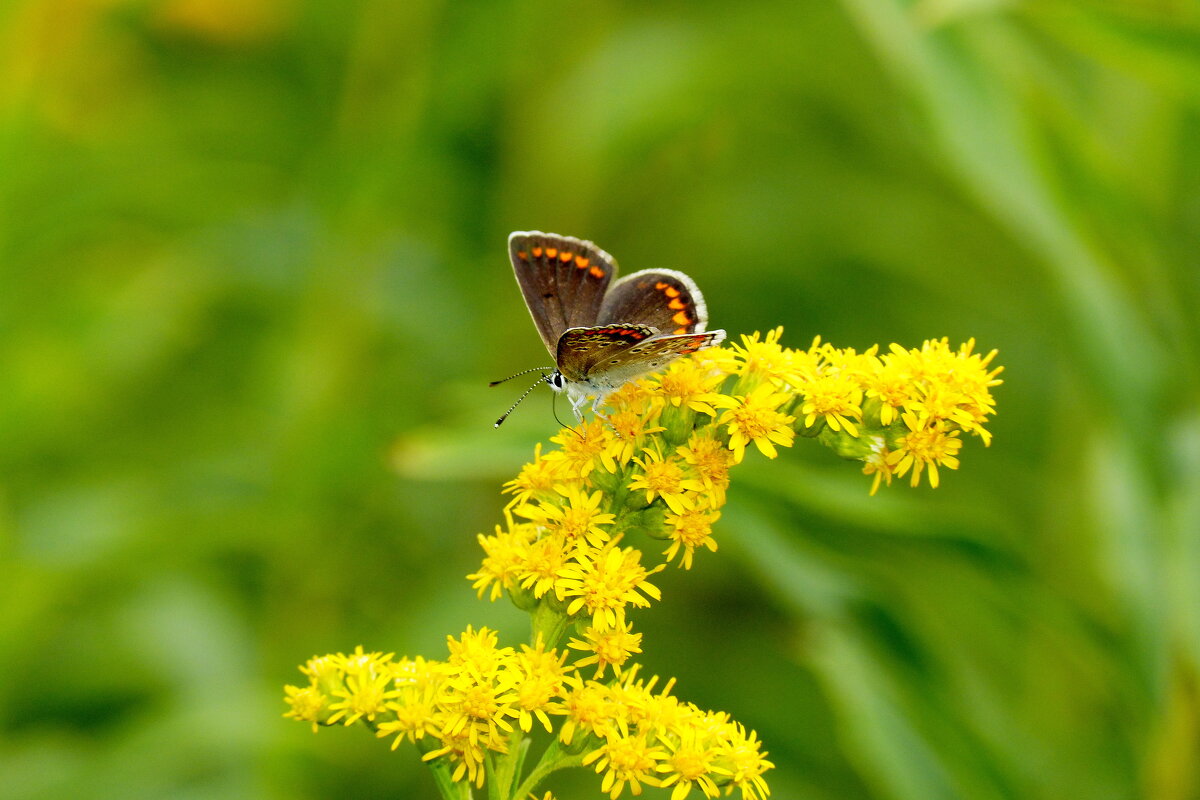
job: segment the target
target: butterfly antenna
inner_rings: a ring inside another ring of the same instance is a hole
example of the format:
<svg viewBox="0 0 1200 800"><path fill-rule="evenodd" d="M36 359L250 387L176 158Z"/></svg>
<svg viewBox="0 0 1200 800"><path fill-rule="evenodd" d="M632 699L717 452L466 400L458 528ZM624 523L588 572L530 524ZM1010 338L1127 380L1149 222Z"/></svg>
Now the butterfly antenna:
<svg viewBox="0 0 1200 800"><path fill-rule="evenodd" d="M520 396L504 414L495 422L494 427L498 428L525 398L535 388L540 384L546 381L546 375L543 373L537 382L536 382L523 392ZM531 372L537 370L529 370L525 372ZM526 373L517 373L519 375ZM495 383L500 383L500 380Z"/></svg>
<svg viewBox="0 0 1200 800"><path fill-rule="evenodd" d="M521 371L502 379L493 381L488 384L490 387L494 387L514 378L517 377L534 372L540 372L545 373L553 370L553 367L547 367L545 368L533 368Z"/></svg>

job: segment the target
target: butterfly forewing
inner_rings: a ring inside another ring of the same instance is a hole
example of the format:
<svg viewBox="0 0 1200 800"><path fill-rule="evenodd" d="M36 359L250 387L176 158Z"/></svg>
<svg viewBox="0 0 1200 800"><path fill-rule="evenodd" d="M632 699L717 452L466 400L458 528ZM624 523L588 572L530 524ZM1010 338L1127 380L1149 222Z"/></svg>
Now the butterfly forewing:
<svg viewBox="0 0 1200 800"><path fill-rule="evenodd" d="M597 322L603 324L633 321L656 328L664 334L684 334L704 331L707 321L707 313L704 299L693 281L685 274L671 270L656 270L652 269L633 273L613 283L603 301Z"/></svg>
<svg viewBox="0 0 1200 800"><path fill-rule="evenodd" d="M597 323L602 303L610 282L616 274L617 266L612 257L591 243L574 238L533 231L512 233L509 239L510 256L516 277L534 322L545 345L552 355L556 353L560 336L569 328L592 326Z"/></svg>

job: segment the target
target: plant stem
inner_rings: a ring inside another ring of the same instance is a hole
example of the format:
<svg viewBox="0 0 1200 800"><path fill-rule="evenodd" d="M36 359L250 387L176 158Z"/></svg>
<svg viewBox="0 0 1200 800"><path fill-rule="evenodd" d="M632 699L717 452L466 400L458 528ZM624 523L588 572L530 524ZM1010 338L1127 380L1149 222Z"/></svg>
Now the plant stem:
<svg viewBox="0 0 1200 800"><path fill-rule="evenodd" d="M533 792L541 781L551 773L560 769L582 765L583 754L573 755L564 753L556 738L547 748L538 763L517 790L511 796L511 800L521 800Z"/></svg>

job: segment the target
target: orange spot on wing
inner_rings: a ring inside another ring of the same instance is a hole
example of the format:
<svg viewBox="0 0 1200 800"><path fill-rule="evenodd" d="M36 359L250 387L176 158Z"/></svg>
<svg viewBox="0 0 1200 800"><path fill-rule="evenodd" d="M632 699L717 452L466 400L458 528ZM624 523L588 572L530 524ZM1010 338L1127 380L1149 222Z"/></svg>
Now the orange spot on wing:
<svg viewBox="0 0 1200 800"><path fill-rule="evenodd" d="M680 295L680 291L677 289L668 285L664 290L665 294L670 298L675 298Z"/></svg>
<svg viewBox="0 0 1200 800"><path fill-rule="evenodd" d="M680 327L673 332L676 334L684 334L688 331L686 327ZM691 351L686 349L681 351L686 353Z"/></svg>
<svg viewBox="0 0 1200 800"><path fill-rule="evenodd" d="M597 266L592 266L589 271L592 276L599 279L604 277L605 271L601 267Z"/></svg>
<svg viewBox="0 0 1200 800"><path fill-rule="evenodd" d="M524 261L528 261L528 253L525 251L518 251L517 255L520 260Z"/></svg>
<svg viewBox="0 0 1200 800"><path fill-rule="evenodd" d="M581 255L575 257L575 262L577 267L581 269L586 268L589 263L589 259L586 257Z"/></svg>
<svg viewBox="0 0 1200 800"><path fill-rule="evenodd" d="M570 252L564 250L560 253L559 257L561 261L565 263L571 261L573 256Z"/></svg>
<svg viewBox="0 0 1200 800"><path fill-rule="evenodd" d="M668 308L675 310L681 310L686 308L687 306L685 303L677 298L671 300L668 304Z"/></svg>
<svg viewBox="0 0 1200 800"><path fill-rule="evenodd" d="M679 311L674 315L672 316L672 320L678 324L683 326L690 325L692 321L686 311Z"/></svg>
<svg viewBox="0 0 1200 800"><path fill-rule="evenodd" d="M532 250L532 254L534 258L540 258L543 251L541 247L533 247Z"/></svg>
<svg viewBox="0 0 1200 800"><path fill-rule="evenodd" d="M558 252L557 248L551 248L547 247L545 251L547 258L552 259L556 257Z"/></svg>

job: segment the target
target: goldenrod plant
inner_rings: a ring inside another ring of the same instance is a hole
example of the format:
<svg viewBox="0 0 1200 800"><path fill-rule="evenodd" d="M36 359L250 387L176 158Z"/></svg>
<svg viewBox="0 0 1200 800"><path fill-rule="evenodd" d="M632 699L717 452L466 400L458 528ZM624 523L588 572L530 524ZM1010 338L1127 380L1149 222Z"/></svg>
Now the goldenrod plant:
<svg viewBox="0 0 1200 800"><path fill-rule="evenodd" d="M821 443L841 457L861 462L871 495L897 478L938 487L941 468L957 469L964 435L991 441L986 425L996 410L992 392L1002 368L991 365L996 353L976 354L972 340L954 349L946 339L925 341L920 348L876 348L860 353L816 340L805 350L782 346L782 328L677 360L662 372L627 384L611 396L605 416L559 432L502 490L510 499L493 534L478 536L484 557L478 570L467 577L479 595L493 601L505 596L531 616L531 640L519 646L502 645L499 632L483 628L448 637L448 654L437 660L363 651L314 657L300 668L308 682L286 688L287 716L314 727L362 724L395 747L411 742L428 764L443 798L467 798L486 785L488 800L549 799L536 793L547 775L570 766L593 769L600 775L599 790L614 800L648 786L671 787L671 800L739 794L746 800L768 797L767 774L773 765L754 731L720 711L704 710L674 695L674 681L649 675L634 659L643 652L642 634L634 630L631 609L647 608L661 596L651 578L670 564L689 570L700 552L718 550L715 535L733 469L755 451L772 460L799 437ZM537 728L551 736L536 759L531 756Z"/></svg>

